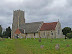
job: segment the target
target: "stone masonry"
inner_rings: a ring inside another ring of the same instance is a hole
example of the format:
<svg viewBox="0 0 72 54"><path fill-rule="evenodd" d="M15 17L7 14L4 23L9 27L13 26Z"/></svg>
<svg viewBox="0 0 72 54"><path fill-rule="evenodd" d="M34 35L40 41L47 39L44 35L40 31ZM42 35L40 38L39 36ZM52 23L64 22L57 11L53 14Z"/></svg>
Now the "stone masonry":
<svg viewBox="0 0 72 54"><path fill-rule="evenodd" d="M14 38L14 33L18 27L19 28L22 24L26 24L25 23L24 11L20 10L17 10L13 11L13 20L12 27L11 38Z"/></svg>

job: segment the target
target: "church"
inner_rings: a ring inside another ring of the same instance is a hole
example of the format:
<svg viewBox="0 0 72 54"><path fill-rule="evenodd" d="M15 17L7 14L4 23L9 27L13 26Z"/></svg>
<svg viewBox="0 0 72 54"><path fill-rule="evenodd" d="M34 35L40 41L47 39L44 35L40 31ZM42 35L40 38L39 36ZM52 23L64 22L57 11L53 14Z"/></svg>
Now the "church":
<svg viewBox="0 0 72 54"><path fill-rule="evenodd" d="M61 25L59 21L55 22L45 23L43 21L39 22L25 23L25 15L24 11L20 10L17 10L13 11L13 21L12 25L11 38L64 38L63 34L62 33Z"/></svg>

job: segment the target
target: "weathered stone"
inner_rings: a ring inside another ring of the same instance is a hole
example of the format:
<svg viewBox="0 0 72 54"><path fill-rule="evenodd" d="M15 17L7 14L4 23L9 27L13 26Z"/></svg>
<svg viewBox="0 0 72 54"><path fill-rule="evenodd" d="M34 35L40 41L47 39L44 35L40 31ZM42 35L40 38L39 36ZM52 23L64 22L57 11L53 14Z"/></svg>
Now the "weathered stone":
<svg viewBox="0 0 72 54"><path fill-rule="evenodd" d="M64 38L67 39L67 37Z"/></svg>
<svg viewBox="0 0 72 54"><path fill-rule="evenodd" d="M49 42L52 43L52 40Z"/></svg>
<svg viewBox="0 0 72 54"><path fill-rule="evenodd" d="M10 39L10 37L7 38Z"/></svg>
<svg viewBox="0 0 72 54"><path fill-rule="evenodd" d="M67 43L67 47L70 47L69 43L68 45Z"/></svg>
<svg viewBox="0 0 72 54"><path fill-rule="evenodd" d="M21 28L19 27L25 23L24 11L20 10L16 10L14 11L13 12L13 20L12 29L11 38L14 38L14 34L15 36L14 32L15 32L17 28Z"/></svg>
<svg viewBox="0 0 72 54"><path fill-rule="evenodd" d="M44 47L44 45L41 45L40 48L43 49Z"/></svg>
<svg viewBox="0 0 72 54"><path fill-rule="evenodd" d="M41 39L39 39L39 42L41 42Z"/></svg>
<svg viewBox="0 0 72 54"><path fill-rule="evenodd" d="M59 50L60 49L59 44L56 44L55 46L55 50Z"/></svg>

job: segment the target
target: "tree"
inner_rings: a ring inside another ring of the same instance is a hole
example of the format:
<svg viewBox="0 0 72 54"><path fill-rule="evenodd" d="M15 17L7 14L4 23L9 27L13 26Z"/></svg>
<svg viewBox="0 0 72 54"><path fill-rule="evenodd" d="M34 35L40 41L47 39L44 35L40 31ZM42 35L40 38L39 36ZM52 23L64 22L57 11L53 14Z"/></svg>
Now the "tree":
<svg viewBox="0 0 72 54"><path fill-rule="evenodd" d="M66 27L62 29L63 35L65 35L65 40L67 36L68 35L66 34L71 32L71 28L70 27Z"/></svg>
<svg viewBox="0 0 72 54"><path fill-rule="evenodd" d="M2 35L2 28L0 24L0 38Z"/></svg>
<svg viewBox="0 0 72 54"><path fill-rule="evenodd" d="M67 33L67 36L70 40L72 37L72 33Z"/></svg>
<svg viewBox="0 0 72 54"><path fill-rule="evenodd" d="M66 27L62 29L63 34L66 36L66 34L71 32L71 28L70 27Z"/></svg>
<svg viewBox="0 0 72 54"><path fill-rule="evenodd" d="M6 31L3 31L2 38L6 38Z"/></svg>
<svg viewBox="0 0 72 54"><path fill-rule="evenodd" d="M71 32L72 34L72 31Z"/></svg>
<svg viewBox="0 0 72 54"><path fill-rule="evenodd" d="M9 26L8 28L6 28L5 36L6 34L6 36L11 38L11 28Z"/></svg>

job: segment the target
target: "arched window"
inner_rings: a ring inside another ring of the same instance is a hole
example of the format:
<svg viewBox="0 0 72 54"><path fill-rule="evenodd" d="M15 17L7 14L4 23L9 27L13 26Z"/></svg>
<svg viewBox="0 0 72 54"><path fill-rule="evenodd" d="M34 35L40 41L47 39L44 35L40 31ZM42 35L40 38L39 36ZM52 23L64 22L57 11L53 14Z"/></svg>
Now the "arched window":
<svg viewBox="0 0 72 54"><path fill-rule="evenodd" d="M50 34L53 35L53 33Z"/></svg>
<svg viewBox="0 0 72 54"><path fill-rule="evenodd" d="M34 35L35 37L35 32Z"/></svg>
<svg viewBox="0 0 72 54"><path fill-rule="evenodd" d="M53 32L51 30L51 35L53 35Z"/></svg>

